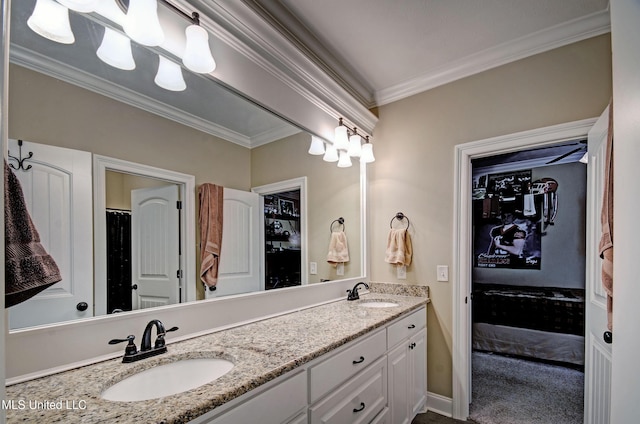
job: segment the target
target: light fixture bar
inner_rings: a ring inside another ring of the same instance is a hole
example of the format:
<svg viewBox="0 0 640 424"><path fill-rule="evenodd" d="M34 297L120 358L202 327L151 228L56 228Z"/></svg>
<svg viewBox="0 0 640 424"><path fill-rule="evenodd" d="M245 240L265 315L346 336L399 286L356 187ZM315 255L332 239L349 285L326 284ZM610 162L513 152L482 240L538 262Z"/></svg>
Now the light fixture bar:
<svg viewBox="0 0 640 424"><path fill-rule="evenodd" d="M193 24L200 25L199 13L194 11L190 15L179 8L173 4L166 0L159 0L159 2L163 4L176 13L189 21ZM126 14L128 9L128 0L115 0L120 9Z"/></svg>

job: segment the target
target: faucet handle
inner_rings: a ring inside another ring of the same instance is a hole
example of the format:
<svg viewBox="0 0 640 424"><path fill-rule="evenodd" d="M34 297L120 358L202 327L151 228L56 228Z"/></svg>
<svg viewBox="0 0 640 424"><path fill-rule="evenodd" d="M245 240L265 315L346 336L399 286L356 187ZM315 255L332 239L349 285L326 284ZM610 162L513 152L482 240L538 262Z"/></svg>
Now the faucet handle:
<svg viewBox="0 0 640 424"><path fill-rule="evenodd" d="M179 329L179 328L175 326L165 331L163 332L165 333L159 333L154 344L154 348L161 348L165 346L165 341L164 337L166 333L175 331Z"/></svg>
<svg viewBox="0 0 640 424"><path fill-rule="evenodd" d="M137 348L133 341L134 341L135 337L134 335L130 335L123 339L113 339L108 342L110 344L116 344L124 342L128 342L127 346L125 348L125 356L133 355L137 353Z"/></svg>

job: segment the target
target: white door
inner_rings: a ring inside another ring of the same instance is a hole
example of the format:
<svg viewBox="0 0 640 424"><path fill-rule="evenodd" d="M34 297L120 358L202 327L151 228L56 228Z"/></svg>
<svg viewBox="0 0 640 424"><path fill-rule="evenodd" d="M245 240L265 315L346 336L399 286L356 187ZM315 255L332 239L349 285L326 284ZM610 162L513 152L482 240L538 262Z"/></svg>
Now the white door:
<svg viewBox="0 0 640 424"><path fill-rule="evenodd" d="M132 310L180 303L180 285L179 268L180 264L179 227L180 210L178 209L179 187L174 184L156 188L131 190L132 218L131 222L132 252Z"/></svg>
<svg viewBox="0 0 640 424"><path fill-rule="evenodd" d="M589 152L587 187L587 242L585 306L586 310L585 343L585 410L584 415L586 424L609 424L610 414L611 368L611 344L605 342L603 335L607 330L606 294L601 283L601 261L598 250L601 229L600 216L604 183L606 143L608 128L608 121L609 109L607 108L592 128L588 135L588 154Z"/></svg>
<svg viewBox="0 0 640 424"><path fill-rule="evenodd" d="M28 156L31 151L34 156L24 162L24 167L32 166L26 170L13 170L21 184L28 210L40 236L42 245L53 258L60 269L62 280L30 299L9 309L9 324L12 329L89 317L93 316L93 256L92 223L92 163L91 153L28 142L24 141L21 150L17 140L9 140L9 155L18 158ZM10 158L8 163L17 167L18 161Z"/></svg>
<svg viewBox="0 0 640 424"><path fill-rule="evenodd" d="M223 201L223 231L220 262L218 273L219 277L215 292L207 290L207 297L221 296L251 292L262 290L260 274L260 249L259 226L260 213L259 208L259 195L255 193L224 188Z"/></svg>

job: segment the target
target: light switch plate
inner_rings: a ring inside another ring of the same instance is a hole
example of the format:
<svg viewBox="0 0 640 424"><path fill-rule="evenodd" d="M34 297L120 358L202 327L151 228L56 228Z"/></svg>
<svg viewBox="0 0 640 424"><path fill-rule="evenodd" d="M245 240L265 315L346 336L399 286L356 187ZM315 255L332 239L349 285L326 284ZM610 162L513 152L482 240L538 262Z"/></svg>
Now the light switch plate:
<svg viewBox="0 0 640 424"><path fill-rule="evenodd" d="M404 280L407 278L406 271L406 266L404 265L400 265L396 267L397 269L397 278L400 279Z"/></svg>
<svg viewBox="0 0 640 424"><path fill-rule="evenodd" d="M344 274L344 263L338 263L336 269L336 275L341 276L345 275Z"/></svg>
<svg viewBox="0 0 640 424"><path fill-rule="evenodd" d="M317 263L315 262L310 262L310 264L309 271L310 275L317 275Z"/></svg>
<svg viewBox="0 0 640 424"><path fill-rule="evenodd" d="M448 275L448 266L444 265L438 265L437 268L437 281L441 281L446 282L449 280Z"/></svg>

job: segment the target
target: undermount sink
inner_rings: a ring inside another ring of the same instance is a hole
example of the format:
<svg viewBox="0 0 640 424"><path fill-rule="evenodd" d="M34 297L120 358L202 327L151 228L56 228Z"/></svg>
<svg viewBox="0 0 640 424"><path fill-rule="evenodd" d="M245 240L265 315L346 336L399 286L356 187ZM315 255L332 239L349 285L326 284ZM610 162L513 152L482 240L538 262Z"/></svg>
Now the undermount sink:
<svg viewBox="0 0 640 424"><path fill-rule="evenodd" d="M388 308L400 306L397 303L388 301L368 300L358 304L358 306L362 307L371 308Z"/></svg>
<svg viewBox="0 0 640 424"><path fill-rule="evenodd" d="M187 391L216 380L230 371L235 366L232 362L224 359L216 358L198 358L194 359L183 359L151 368L132 375L107 388L101 395L103 399L113 401L139 401L153 399L167 396Z"/></svg>

